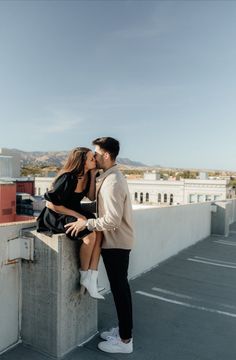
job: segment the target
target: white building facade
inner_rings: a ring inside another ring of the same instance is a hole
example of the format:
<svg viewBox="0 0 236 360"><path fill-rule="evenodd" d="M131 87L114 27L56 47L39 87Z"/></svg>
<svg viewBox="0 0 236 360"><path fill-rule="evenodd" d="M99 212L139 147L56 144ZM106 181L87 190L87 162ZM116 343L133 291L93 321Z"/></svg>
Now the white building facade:
<svg viewBox="0 0 236 360"><path fill-rule="evenodd" d="M194 203L209 201L216 201L225 200L228 196L228 180L196 179L170 180L158 180L159 176L156 174L145 174L144 179L128 180L128 184L132 202L134 204L143 203L163 206L164 205L172 205ZM50 177L35 177L35 195L39 196L43 196L46 191L50 189L54 178Z"/></svg>
<svg viewBox="0 0 236 360"><path fill-rule="evenodd" d="M13 150L4 148L0 148L0 172L1 170L0 176L3 177L11 177L16 178L20 177L21 169L21 160L20 156L18 152Z"/></svg>
<svg viewBox="0 0 236 360"><path fill-rule="evenodd" d="M144 179L128 180L128 184L133 204L134 203L148 203L158 205L172 205L194 203L209 201L216 201L225 200L228 196L228 181L226 180L197 179L167 180L155 180L149 175L144 176Z"/></svg>
<svg viewBox="0 0 236 360"><path fill-rule="evenodd" d="M53 177L35 177L35 195L38 196L43 196L45 193L47 191L51 188L52 184L52 183L54 179Z"/></svg>
<svg viewBox="0 0 236 360"><path fill-rule="evenodd" d="M0 178L12 178L13 176L13 158L10 156L4 156L0 155Z"/></svg>

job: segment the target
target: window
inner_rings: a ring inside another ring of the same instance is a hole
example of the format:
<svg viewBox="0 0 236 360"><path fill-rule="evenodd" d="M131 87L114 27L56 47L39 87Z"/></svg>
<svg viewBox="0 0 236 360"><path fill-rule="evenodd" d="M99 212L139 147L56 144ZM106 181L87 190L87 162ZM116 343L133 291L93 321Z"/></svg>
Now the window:
<svg viewBox="0 0 236 360"><path fill-rule="evenodd" d="M205 196L203 195L198 195L197 200L198 198L198 202L204 202L205 200Z"/></svg>
<svg viewBox="0 0 236 360"><path fill-rule="evenodd" d="M170 205L174 204L173 203L173 194L170 194Z"/></svg>
<svg viewBox="0 0 236 360"><path fill-rule="evenodd" d="M149 202L149 193L146 193L146 202Z"/></svg>
<svg viewBox="0 0 236 360"><path fill-rule="evenodd" d="M194 203L195 201L195 194L190 194L189 197L189 203Z"/></svg>
<svg viewBox="0 0 236 360"><path fill-rule="evenodd" d="M140 203L143 203L143 193L141 191L140 196Z"/></svg>
<svg viewBox="0 0 236 360"><path fill-rule="evenodd" d="M137 201L138 201L138 193L136 191L134 195L134 200Z"/></svg>
<svg viewBox="0 0 236 360"><path fill-rule="evenodd" d="M41 195L41 188L38 188L38 195Z"/></svg>
<svg viewBox="0 0 236 360"><path fill-rule="evenodd" d="M211 201L211 195L206 195L206 201Z"/></svg>
<svg viewBox="0 0 236 360"><path fill-rule="evenodd" d="M158 193L158 203L161 203L161 193Z"/></svg>
<svg viewBox="0 0 236 360"><path fill-rule="evenodd" d="M164 194L164 202L167 202L167 194Z"/></svg>

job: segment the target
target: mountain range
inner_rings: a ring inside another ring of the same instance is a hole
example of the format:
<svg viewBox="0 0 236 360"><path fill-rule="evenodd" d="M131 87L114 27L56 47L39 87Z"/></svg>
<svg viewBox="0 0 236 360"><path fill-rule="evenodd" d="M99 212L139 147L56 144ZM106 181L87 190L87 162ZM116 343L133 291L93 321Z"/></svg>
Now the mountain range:
<svg viewBox="0 0 236 360"><path fill-rule="evenodd" d="M28 165L51 166L61 167L68 155L69 151L35 151L29 152L23 151L16 149L11 149L12 152L17 153L22 161L22 165L24 166ZM117 157L117 163L123 166L123 167L134 168L144 167L145 168L149 167L141 162L137 161L130 160L129 158L121 158Z"/></svg>

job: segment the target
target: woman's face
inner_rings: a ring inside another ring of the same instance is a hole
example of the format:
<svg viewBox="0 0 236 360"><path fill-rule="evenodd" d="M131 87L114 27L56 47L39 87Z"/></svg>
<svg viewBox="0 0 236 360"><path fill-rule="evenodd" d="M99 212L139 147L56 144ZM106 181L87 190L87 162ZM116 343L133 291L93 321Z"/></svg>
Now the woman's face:
<svg viewBox="0 0 236 360"><path fill-rule="evenodd" d="M90 170L96 168L96 163L94 155L92 151L89 151L87 154L86 158L85 167L86 170Z"/></svg>

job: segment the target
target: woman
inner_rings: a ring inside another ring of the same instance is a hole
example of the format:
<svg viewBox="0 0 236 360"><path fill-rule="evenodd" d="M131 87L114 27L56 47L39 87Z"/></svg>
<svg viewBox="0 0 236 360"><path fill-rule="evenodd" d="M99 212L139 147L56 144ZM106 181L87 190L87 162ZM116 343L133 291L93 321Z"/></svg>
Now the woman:
<svg viewBox="0 0 236 360"><path fill-rule="evenodd" d="M93 154L90 149L83 147L77 147L71 151L63 167L54 181L52 185L52 189L45 194L46 206L37 219L38 224L37 231L48 231L53 234L65 232L66 230L64 226L68 223L75 221L79 218L86 219L95 218L94 214L84 210L81 205L81 201L86 195L91 201L95 200L95 194L96 162ZM80 232L77 236L67 235L68 237L81 243L80 254L80 263L81 267L80 274L81 275L80 282L88 291L91 296L98 299L105 299L102 295L98 293L97 287L98 265L100 255L102 232L91 232L87 228Z"/></svg>

